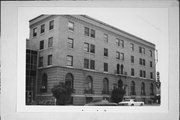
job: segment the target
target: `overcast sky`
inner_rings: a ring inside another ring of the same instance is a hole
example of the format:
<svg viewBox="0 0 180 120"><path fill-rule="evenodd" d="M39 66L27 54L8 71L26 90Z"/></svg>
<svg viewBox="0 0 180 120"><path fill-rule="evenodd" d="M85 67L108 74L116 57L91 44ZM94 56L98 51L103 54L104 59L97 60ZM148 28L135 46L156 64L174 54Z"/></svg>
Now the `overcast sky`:
<svg viewBox="0 0 180 120"><path fill-rule="evenodd" d="M21 27L23 28L24 34L20 34L24 37L24 40L29 37L29 23L28 21L33 18L45 13L52 14L84 14L113 26L127 32L132 34L143 39L153 43L156 45L156 49L158 50L158 56L157 71L158 71L162 72L164 68L163 69L164 64L166 64L165 60L168 59L168 42L167 44L168 38L168 9L166 8L73 8L57 8L59 7L53 8L49 8L49 9L44 7L42 8L36 8L30 7L28 8L24 8L20 9L19 20L21 24L20 28Z"/></svg>

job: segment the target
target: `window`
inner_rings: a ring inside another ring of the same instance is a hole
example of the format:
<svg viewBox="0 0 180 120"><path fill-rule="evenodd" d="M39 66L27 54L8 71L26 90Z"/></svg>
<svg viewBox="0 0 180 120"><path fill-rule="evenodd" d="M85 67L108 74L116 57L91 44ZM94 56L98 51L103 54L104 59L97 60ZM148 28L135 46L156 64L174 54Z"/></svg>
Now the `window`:
<svg viewBox="0 0 180 120"><path fill-rule="evenodd" d="M142 75L143 73L142 69L141 71L140 69L140 77L144 76Z"/></svg>
<svg viewBox="0 0 180 120"><path fill-rule="evenodd" d="M54 27L54 20L53 20L49 22L49 30L52 30Z"/></svg>
<svg viewBox="0 0 180 120"><path fill-rule="evenodd" d="M108 34L104 34L104 40L107 44L108 40Z"/></svg>
<svg viewBox="0 0 180 120"><path fill-rule="evenodd" d="M119 46L120 46L120 39L116 38L116 45Z"/></svg>
<svg viewBox="0 0 180 120"><path fill-rule="evenodd" d="M122 79L118 80L118 88L122 88L123 84L122 80L120 80Z"/></svg>
<svg viewBox="0 0 180 120"><path fill-rule="evenodd" d="M94 71L95 67L95 61L94 60L90 60L90 69L93 69Z"/></svg>
<svg viewBox="0 0 180 120"><path fill-rule="evenodd" d="M145 59L143 59L143 64L145 67Z"/></svg>
<svg viewBox="0 0 180 120"><path fill-rule="evenodd" d="M124 48L124 41L122 40L120 40L120 47Z"/></svg>
<svg viewBox="0 0 180 120"><path fill-rule="evenodd" d="M145 95L145 83L143 81L141 84L141 95Z"/></svg>
<svg viewBox="0 0 180 120"><path fill-rule="evenodd" d="M131 50L132 51L134 51L134 44L132 43L130 44Z"/></svg>
<svg viewBox="0 0 180 120"><path fill-rule="evenodd" d="M142 47L139 47L139 53L142 53Z"/></svg>
<svg viewBox="0 0 180 120"><path fill-rule="evenodd" d="M139 64L142 65L142 58L139 58Z"/></svg>
<svg viewBox="0 0 180 120"><path fill-rule="evenodd" d="M131 76L134 76L134 68L131 68Z"/></svg>
<svg viewBox="0 0 180 120"><path fill-rule="evenodd" d="M109 90L109 80L106 78L104 78L103 81L103 92L101 93L105 94L108 94Z"/></svg>
<svg viewBox="0 0 180 120"><path fill-rule="evenodd" d="M48 65L52 65L52 55L48 55Z"/></svg>
<svg viewBox="0 0 180 120"><path fill-rule="evenodd" d="M120 52L116 51L116 59L120 59Z"/></svg>
<svg viewBox="0 0 180 120"><path fill-rule="evenodd" d="M135 83L136 82L132 81L130 86L131 90L130 96L131 95L136 95L135 88Z"/></svg>
<svg viewBox="0 0 180 120"><path fill-rule="evenodd" d="M40 43L40 50L43 49L44 49L44 40L41 40Z"/></svg>
<svg viewBox="0 0 180 120"><path fill-rule="evenodd" d="M74 31L74 23L72 22L68 22L68 28L70 31Z"/></svg>
<svg viewBox="0 0 180 120"><path fill-rule="evenodd" d="M68 48L73 48L74 42L75 41L71 38L68 38L67 44Z"/></svg>
<svg viewBox="0 0 180 120"><path fill-rule="evenodd" d="M95 30L91 29L91 37L95 38Z"/></svg>
<svg viewBox="0 0 180 120"><path fill-rule="evenodd" d="M86 59L85 57L84 62L84 68L89 69L89 59Z"/></svg>
<svg viewBox="0 0 180 120"><path fill-rule="evenodd" d="M150 72L150 78L153 79L153 72Z"/></svg>
<svg viewBox="0 0 180 120"><path fill-rule="evenodd" d="M37 36L37 27L33 29L33 37Z"/></svg>
<svg viewBox="0 0 180 120"><path fill-rule="evenodd" d="M93 80L91 76L89 76L86 78L85 89L85 94L93 94Z"/></svg>
<svg viewBox="0 0 180 120"><path fill-rule="evenodd" d="M146 75L146 71L143 71L143 76L145 79Z"/></svg>
<svg viewBox="0 0 180 120"><path fill-rule="evenodd" d="M39 67L43 67L43 57L39 57Z"/></svg>
<svg viewBox="0 0 180 120"><path fill-rule="evenodd" d="M85 58L84 61L84 68L89 69L90 68L90 69L94 70L95 68L95 61L94 60L90 60ZM90 63L90 64L89 65L89 63ZM90 67L89 67L89 66L90 66Z"/></svg>
<svg viewBox="0 0 180 120"><path fill-rule="evenodd" d="M117 74L121 73L120 72L120 65L118 63L116 67L117 67Z"/></svg>
<svg viewBox="0 0 180 120"><path fill-rule="evenodd" d="M145 48L142 48L142 53L145 54Z"/></svg>
<svg viewBox="0 0 180 120"><path fill-rule="evenodd" d="M131 63L134 63L134 56L131 56Z"/></svg>
<svg viewBox="0 0 180 120"><path fill-rule="evenodd" d="M141 53L145 54L145 48L139 47L139 53Z"/></svg>
<svg viewBox="0 0 180 120"><path fill-rule="evenodd" d="M84 35L89 36L89 28L85 27L84 28Z"/></svg>
<svg viewBox="0 0 180 120"><path fill-rule="evenodd" d="M89 52L89 44L88 43L84 43L84 51Z"/></svg>
<svg viewBox="0 0 180 120"><path fill-rule="evenodd" d="M120 53L120 60L124 60L124 53Z"/></svg>
<svg viewBox="0 0 180 120"><path fill-rule="evenodd" d="M43 74L42 77L41 90L42 94L43 93L47 92L47 74Z"/></svg>
<svg viewBox="0 0 180 120"><path fill-rule="evenodd" d="M104 56L108 57L108 49L106 48L104 48Z"/></svg>
<svg viewBox="0 0 180 120"><path fill-rule="evenodd" d="M44 33L45 31L45 24L41 25L41 33Z"/></svg>
<svg viewBox="0 0 180 120"><path fill-rule="evenodd" d="M150 51L150 57L152 57L152 50L148 50Z"/></svg>
<svg viewBox="0 0 180 120"><path fill-rule="evenodd" d="M150 88L150 95L154 95L154 89L153 91L154 87L153 83L151 83Z"/></svg>
<svg viewBox="0 0 180 120"><path fill-rule="evenodd" d="M84 51L88 52L95 53L95 45L87 43L84 43Z"/></svg>
<svg viewBox="0 0 180 120"><path fill-rule="evenodd" d="M48 40L48 47L52 47L53 45L53 37L50 37Z"/></svg>
<svg viewBox="0 0 180 120"><path fill-rule="evenodd" d="M91 44L90 47L90 51L91 53L95 53L95 45Z"/></svg>
<svg viewBox="0 0 180 120"><path fill-rule="evenodd" d="M73 90L73 84L74 78L72 74L71 73L67 73L65 79L65 84L68 88L72 88Z"/></svg>
<svg viewBox="0 0 180 120"><path fill-rule="evenodd" d="M73 56L67 55L67 66L73 66Z"/></svg>
<svg viewBox="0 0 180 120"><path fill-rule="evenodd" d="M108 63L104 63L104 71L107 72L108 72Z"/></svg>
<svg viewBox="0 0 180 120"><path fill-rule="evenodd" d="M124 65L122 63L120 66L120 71L122 75L124 72Z"/></svg>
<svg viewBox="0 0 180 120"><path fill-rule="evenodd" d="M154 66L153 65L152 61L150 61L150 67Z"/></svg>

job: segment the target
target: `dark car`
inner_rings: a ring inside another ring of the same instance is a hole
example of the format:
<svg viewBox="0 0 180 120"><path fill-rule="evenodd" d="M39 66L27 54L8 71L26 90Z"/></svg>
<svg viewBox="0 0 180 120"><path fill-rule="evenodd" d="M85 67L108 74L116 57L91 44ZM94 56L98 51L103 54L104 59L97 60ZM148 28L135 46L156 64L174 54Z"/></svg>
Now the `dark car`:
<svg viewBox="0 0 180 120"><path fill-rule="evenodd" d="M110 102L106 100L100 100L96 101L93 101L90 103L85 104L85 106L117 106L119 104L111 102Z"/></svg>

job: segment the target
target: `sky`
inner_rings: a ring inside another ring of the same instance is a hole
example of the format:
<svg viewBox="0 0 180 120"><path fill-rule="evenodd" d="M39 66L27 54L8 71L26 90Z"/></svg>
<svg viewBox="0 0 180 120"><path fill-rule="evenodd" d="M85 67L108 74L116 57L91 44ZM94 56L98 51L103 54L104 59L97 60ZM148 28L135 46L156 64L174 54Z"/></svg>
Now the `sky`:
<svg viewBox="0 0 180 120"><path fill-rule="evenodd" d="M32 8L23 8L19 10L19 19L20 17L19 21L22 25L19 27L23 27L24 35L20 34L25 38L23 39L29 38L29 20L34 18L42 14L84 14L96 19L113 26L117 28L127 32L141 38L145 40L153 43L156 45L156 49L158 52L158 61L156 65L156 70L160 72L160 75L162 71L163 73L164 65L168 63L167 58L168 60L168 9L166 8L73 8L62 8L64 7L57 8L59 7L53 8L36 8L30 7Z"/></svg>

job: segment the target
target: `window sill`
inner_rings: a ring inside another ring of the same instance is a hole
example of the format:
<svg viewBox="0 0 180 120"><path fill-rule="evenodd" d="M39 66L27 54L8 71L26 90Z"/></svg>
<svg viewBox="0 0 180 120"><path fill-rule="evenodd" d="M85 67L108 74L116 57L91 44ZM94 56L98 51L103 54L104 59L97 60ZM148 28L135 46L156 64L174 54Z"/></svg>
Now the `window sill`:
<svg viewBox="0 0 180 120"><path fill-rule="evenodd" d="M97 70L93 69L83 68L83 70L90 71L96 72L95 71Z"/></svg>
<svg viewBox="0 0 180 120"><path fill-rule="evenodd" d="M69 32L74 33L74 30L72 30L68 29Z"/></svg>
<svg viewBox="0 0 180 120"><path fill-rule="evenodd" d="M53 29L49 30L49 32L53 32L54 31L54 27Z"/></svg>
<svg viewBox="0 0 180 120"><path fill-rule="evenodd" d="M108 56L104 56L105 59L108 59Z"/></svg>
<svg viewBox="0 0 180 120"><path fill-rule="evenodd" d="M54 66L51 64L52 65L47 65L47 68Z"/></svg>
<svg viewBox="0 0 180 120"><path fill-rule="evenodd" d="M84 51L85 54L90 54L95 56L95 53L91 53L91 52Z"/></svg>
<svg viewBox="0 0 180 120"><path fill-rule="evenodd" d="M45 32L41 33L40 32L40 36L41 36L45 35Z"/></svg>
<svg viewBox="0 0 180 120"><path fill-rule="evenodd" d="M53 46L49 47L47 48L49 49L53 49Z"/></svg>
<svg viewBox="0 0 180 120"><path fill-rule="evenodd" d="M103 71L103 73L107 74L109 72Z"/></svg>
<svg viewBox="0 0 180 120"><path fill-rule="evenodd" d="M90 38L94 40L97 38L95 37L91 37L90 35L88 36L84 34L85 37Z"/></svg>
<svg viewBox="0 0 180 120"><path fill-rule="evenodd" d="M116 57L116 61L117 61L120 62L118 61L124 62L124 60L118 59Z"/></svg>
<svg viewBox="0 0 180 120"><path fill-rule="evenodd" d="M75 67L71 66L66 65L67 68L73 68Z"/></svg>

